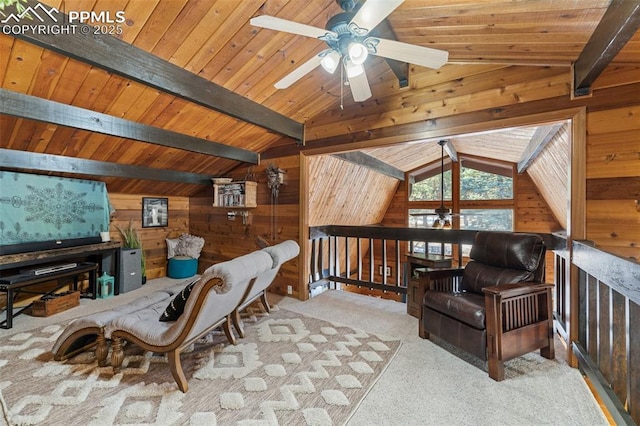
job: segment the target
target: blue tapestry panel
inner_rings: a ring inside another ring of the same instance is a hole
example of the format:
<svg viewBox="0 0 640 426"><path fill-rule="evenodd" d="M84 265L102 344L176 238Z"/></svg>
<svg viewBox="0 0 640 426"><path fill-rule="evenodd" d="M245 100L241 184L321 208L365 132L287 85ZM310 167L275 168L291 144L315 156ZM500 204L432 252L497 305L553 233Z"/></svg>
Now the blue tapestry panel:
<svg viewBox="0 0 640 426"><path fill-rule="evenodd" d="M74 238L97 237L100 232L109 230L110 205L106 188L104 182L0 171L0 244L4 245L38 241L60 240Z"/></svg>

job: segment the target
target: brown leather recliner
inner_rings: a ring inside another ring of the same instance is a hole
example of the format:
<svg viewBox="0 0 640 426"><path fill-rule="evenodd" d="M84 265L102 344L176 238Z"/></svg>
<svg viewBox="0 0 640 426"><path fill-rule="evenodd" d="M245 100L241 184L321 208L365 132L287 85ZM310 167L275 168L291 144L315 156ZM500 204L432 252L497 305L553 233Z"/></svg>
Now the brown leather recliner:
<svg viewBox="0 0 640 426"><path fill-rule="evenodd" d="M552 284L543 284L545 247L542 238L535 234L481 231L477 233L470 254L471 260L464 269L449 269L430 272L425 288L419 334L423 338L428 338L432 334L488 362L489 377L499 381L505 379L503 362L537 349L544 358L554 359L552 299Z"/></svg>

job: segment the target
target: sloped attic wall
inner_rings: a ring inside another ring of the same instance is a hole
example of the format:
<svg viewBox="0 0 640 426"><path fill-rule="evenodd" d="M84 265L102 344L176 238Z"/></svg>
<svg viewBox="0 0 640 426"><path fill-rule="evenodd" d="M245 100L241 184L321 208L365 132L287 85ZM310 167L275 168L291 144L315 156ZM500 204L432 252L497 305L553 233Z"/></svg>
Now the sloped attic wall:
<svg viewBox="0 0 640 426"><path fill-rule="evenodd" d="M330 225L364 225L380 223L396 191L398 183L396 179L380 174L364 167L358 166L329 155L309 156L308 163L308 173L309 191L308 210L309 226Z"/></svg>
<svg viewBox="0 0 640 426"><path fill-rule="evenodd" d="M554 137L526 171L538 190L546 201L554 216L563 229L567 229L568 184L570 131L569 124L565 124L556 134Z"/></svg>

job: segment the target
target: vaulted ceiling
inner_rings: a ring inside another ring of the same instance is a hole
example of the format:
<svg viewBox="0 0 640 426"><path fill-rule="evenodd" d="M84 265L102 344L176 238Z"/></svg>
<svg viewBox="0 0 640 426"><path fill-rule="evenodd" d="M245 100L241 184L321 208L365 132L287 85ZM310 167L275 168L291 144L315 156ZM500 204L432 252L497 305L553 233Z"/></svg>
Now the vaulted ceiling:
<svg viewBox="0 0 640 426"><path fill-rule="evenodd" d="M126 18L113 35L71 35L56 45L54 37L29 38L19 34L0 34L0 75L4 113L0 115L0 149L49 155L38 158L11 157L24 168L31 164L45 170L87 170L88 164L104 170L111 191L184 195L198 193L200 177L225 175L243 160L254 161L252 155L298 144L296 124L305 125L305 139L314 140L382 126L381 122L411 122L411 105L421 104L434 116L448 116L447 98L471 96L477 92L508 91L514 75L534 80L543 76L567 83L571 64L577 60L609 6L611 0L472 0L406 0L388 18L388 24L399 41L449 51L449 63L438 70L408 65L408 87L401 88L398 79L385 60L373 56L364 63L373 97L356 105L340 77L318 68L287 89L277 90L273 84L326 47L320 40L253 27L248 21L257 15L270 15L322 28L328 19L341 11L335 0L142 0L45 0L41 3L67 13L78 10L110 13L113 18L121 10ZM415 140L412 146L364 149L366 153L405 171L439 158L439 149L423 149ZM505 159L504 150L480 135L475 142L466 137L453 141L459 151L517 162L518 152ZM637 33L615 58L614 63L639 65L640 37ZM406 117L385 117L385 104L401 97L407 105ZM524 149L535 128L511 131L514 149ZM175 171L178 182L162 182L161 171ZM109 164L131 167L120 170L120 177L110 177ZM367 107L368 115L358 120L358 109ZM72 163L69 158L98 161L94 163ZM334 124L344 111L350 111L338 127ZM42 114L53 111L54 119L43 119ZM84 40L80 45L69 42L73 37ZM103 40L114 37L120 39L113 43ZM162 61L149 60L146 53ZM220 88L236 97L221 94ZM34 7L35 0L23 0Z"/></svg>

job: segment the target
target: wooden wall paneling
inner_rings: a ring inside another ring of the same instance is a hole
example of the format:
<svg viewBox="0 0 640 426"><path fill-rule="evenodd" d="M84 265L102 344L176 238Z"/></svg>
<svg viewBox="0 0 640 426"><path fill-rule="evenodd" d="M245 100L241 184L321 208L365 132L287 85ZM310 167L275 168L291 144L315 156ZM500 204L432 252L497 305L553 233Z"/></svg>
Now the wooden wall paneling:
<svg viewBox="0 0 640 426"><path fill-rule="evenodd" d="M639 104L626 107L590 112L587 118L588 131L587 146L587 179L592 180L638 178L640 168L640 123L637 119L640 109ZM620 194L615 200L591 192L586 204L587 212L587 238L595 242L597 246L606 251L637 261L640 257L640 216L635 207L636 195L630 192L625 195ZM623 187L631 191L629 186Z"/></svg>
<svg viewBox="0 0 640 426"><path fill-rule="evenodd" d="M147 280L166 276L167 258L167 251L165 238L174 238L184 233L189 233L189 198L171 196L167 197L169 205L169 221L167 227L151 228L142 228L142 197L153 197L162 195L119 193L109 193L109 198L115 213L112 217L110 228L111 239L120 242L121 238L116 225L124 228L128 226L130 219L141 237L146 259L146 272Z"/></svg>
<svg viewBox="0 0 640 426"><path fill-rule="evenodd" d="M273 204L266 182L265 170L268 164L262 164L252 168L254 179L258 182L257 189L258 208L247 209L249 216L247 224L243 224L242 218L238 216L231 222L227 217L227 211L239 211L245 209L217 208L212 207L212 189L208 188L206 192L190 199L190 233L206 238L199 268L201 272L211 265L237 257L259 249L256 243L256 237L262 237L272 245L290 239L300 243L299 228L299 206L300 200L299 155L270 160L286 172L284 185L280 187L278 205ZM275 293L287 295L287 286L292 285L292 296L300 298L302 286L299 272L300 260L296 259L285 264L269 290ZM237 180L244 180L247 170L246 166L226 175Z"/></svg>
<svg viewBox="0 0 640 426"><path fill-rule="evenodd" d="M517 197L515 201L515 230L522 232L552 233L564 228L556 218L539 189L539 188L527 174L518 175L515 181Z"/></svg>
<svg viewBox="0 0 640 426"><path fill-rule="evenodd" d="M587 179L597 178L620 177L626 176L633 177L638 176L638 171L640 168L640 158L637 153L640 152L640 128L630 130L617 131L612 127L612 132L599 134L589 135L587 149Z"/></svg>
<svg viewBox="0 0 640 426"><path fill-rule="evenodd" d="M636 83L640 82L640 65L636 65L614 64L605 69L603 72L593 84L593 89L596 90L610 87L623 86L627 84Z"/></svg>
<svg viewBox="0 0 640 426"><path fill-rule="evenodd" d="M597 247L605 251L640 262L640 214L636 209L635 200L622 199L618 200L587 200L587 239L595 242Z"/></svg>

